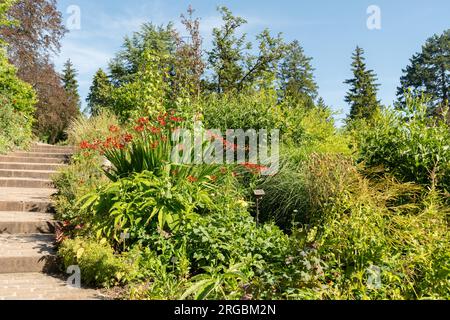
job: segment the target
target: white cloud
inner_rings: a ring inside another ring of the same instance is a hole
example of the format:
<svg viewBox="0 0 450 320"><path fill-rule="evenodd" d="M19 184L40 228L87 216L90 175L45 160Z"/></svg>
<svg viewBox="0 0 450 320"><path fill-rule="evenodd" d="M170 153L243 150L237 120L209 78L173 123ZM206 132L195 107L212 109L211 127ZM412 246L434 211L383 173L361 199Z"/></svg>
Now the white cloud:
<svg viewBox="0 0 450 320"><path fill-rule="evenodd" d="M64 41L60 56L55 58L55 63L59 70L66 60L70 58L74 64L76 68L80 74L88 74L95 73L96 70L101 67L105 67L109 61L113 57L113 53L108 52L104 52L89 45L84 45L79 42L74 42L70 40Z"/></svg>

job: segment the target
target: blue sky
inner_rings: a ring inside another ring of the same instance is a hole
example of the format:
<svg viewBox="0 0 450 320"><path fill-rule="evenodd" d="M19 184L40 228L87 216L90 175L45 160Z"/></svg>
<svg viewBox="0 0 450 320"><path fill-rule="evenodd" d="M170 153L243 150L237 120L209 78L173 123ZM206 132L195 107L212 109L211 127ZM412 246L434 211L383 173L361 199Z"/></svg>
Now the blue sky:
<svg viewBox="0 0 450 320"><path fill-rule="evenodd" d="M88 93L93 75L98 68L106 68L109 61L120 48L124 37L139 29L140 25L145 22L164 24L172 20L176 27L180 26L179 17L191 3L201 21L201 29L206 50L210 45L212 29L222 23L216 9L218 5L224 5L230 8L234 13L247 19L248 23L243 30L252 41L255 35L267 27L274 33L282 32L287 42L296 39L300 41L307 55L313 57L316 80L320 88L319 93L332 108L343 113L339 118L349 112L343 98L348 87L342 83L351 76L350 65L352 52L358 44L365 49L368 67L377 73L380 85L379 97L385 105L392 104L401 74L401 70L407 65L410 57L419 50L428 37L450 28L450 0L390 0L343 0L339 1L327 0L279 0L275 1L241 0L215 1L185 0L129 0L125 1L113 0L59 0L58 5L64 16L65 22L70 16L66 10L72 5L77 5L81 10L81 30L72 30L64 39L61 54L55 58L56 69L61 70L64 61L71 58L79 72L80 92L84 101ZM371 5L377 5L381 11L381 30L368 30L366 23L368 18L367 9Z"/></svg>

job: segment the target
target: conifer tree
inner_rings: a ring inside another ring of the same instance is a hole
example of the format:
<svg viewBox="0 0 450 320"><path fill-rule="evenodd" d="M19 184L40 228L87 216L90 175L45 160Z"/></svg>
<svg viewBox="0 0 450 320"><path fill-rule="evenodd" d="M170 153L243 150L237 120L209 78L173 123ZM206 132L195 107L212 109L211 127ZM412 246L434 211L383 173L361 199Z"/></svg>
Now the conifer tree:
<svg viewBox="0 0 450 320"><path fill-rule="evenodd" d="M306 56L303 49L298 41L296 40L288 46L286 55L280 65L278 76L280 82L281 98L293 98L297 100L307 100L309 105L313 105L313 100L317 97L318 91L318 87L314 79L313 73L314 69L311 65L312 58Z"/></svg>
<svg viewBox="0 0 450 320"><path fill-rule="evenodd" d="M449 106L450 70L450 28L439 35L435 35L427 40L422 48L421 52L415 54L410 60L410 64L403 71L403 75L400 80L401 85L398 89L397 94L399 101L398 105L400 108L405 106L406 99L405 94L412 94L412 96L419 96L423 94L429 99L429 110L431 115ZM448 117L450 120L450 113Z"/></svg>
<svg viewBox="0 0 450 320"><path fill-rule="evenodd" d="M80 106L80 98L78 90L79 86L78 87L78 82L76 78L77 76L77 72L74 67L73 64L69 58L64 65L63 73L61 79L62 77L63 86L69 97L79 108Z"/></svg>
<svg viewBox="0 0 450 320"><path fill-rule="evenodd" d="M363 48L357 47L352 57L353 60L352 65L353 78L345 81L345 83L351 86L344 100L350 105L350 114L349 116L350 120L363 119L371 119L376 112L380 107L380 103L377 99L378 84L376 84L377 79L373 70L368 70L365 63L364 52Z"/></svg>
<svg viewBox="0 0 450 320"><path fill-rule="evenodd" d="M87 102L87 108L90 113L94 116L99 114L103 110L109 107L108 103L110 95L111 85L110 81L108 77L105 72L101 69L99 69L94 76L92 85L91 85L89 94L86 100Z"/></svg>

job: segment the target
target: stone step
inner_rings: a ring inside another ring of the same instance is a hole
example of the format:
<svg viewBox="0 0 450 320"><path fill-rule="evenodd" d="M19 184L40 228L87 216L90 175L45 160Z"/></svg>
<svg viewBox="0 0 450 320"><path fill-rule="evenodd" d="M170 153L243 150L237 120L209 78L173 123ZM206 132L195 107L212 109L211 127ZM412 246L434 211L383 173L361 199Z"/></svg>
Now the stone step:
<svg viewBox="0 0 450 320"><path fill-rule="evenodd" d="M11 211L34 212L54 212L54 210L50 198L52 195L56 193L57 189L46 189L24 188L4 188L0 187L0 211Z"/></svg>
<svg viewBox="0 0 450 320"><path fill-rule="evenodd" d="M0 162L0 169L11 170L44 170L55 171L60 168L64 166L64 164L60 163L49 164L31 163L24 163L4 162Z"/></svg>
<svg viewBox="0 0 450 320"><path fill-rule="evenodd" d="M0 178L0 187L13 188L52 188L54 183L50 180L39 179L25 178Z"/></svg>
<svg viewBox="0 0 450 320"><path fill-rule="evenodd" d="M82 288L73 288L67 285L67 275L63 276L50 275L42 273L16 273L14 274L0 274L0 300L99 300L106 299L106 297L95 290Z"/></svg>
<svg viewBox="0 0 450 320"><path fill-rule="evenodd" d="M30 149L30 151L35 152L39 152L58 153L68 153L70 154L75 152L76 148L71 146L60 146L42 145L33 145Z"/></svg>
<svg viewBox="0 0 450 320"><path fill-rule="evenodd" d="M57 265L56 260L54 244L54 235L37 234L27 235L10 235L0 234L0 273L9 273L42 272L50 272L56 270Z"/></svg>
<svg viewBox="0 0 450 320"><path fill-rule="evenodd" d="M4 169L0 169L0 177L9 178L24 178L41 179L48 180L56 173L55 171L47 170L18 170Z"/></svg>
<svg viewBox="0 0 450 320"><path fill-rule="evenodd" d="M53 214L49 213L32 212L28 212L0 211L0 234L37 234L41 233L45 234L54 233L57 223L53 218L54 218Z"/></svg>
<svg viewBox="0 0 450 320"><path fill-rule="evenodd" d="M63 163L64 159L51 158L43 157L16 157L11 155L7 155L5 156L0 156L0 162L4 162L25 163L41 163L52 164Z"/></svg>
<svg viewBox="0 0 450 320"><path fill-rule="evenodd" d="M15 157L36 158L34 157L41 158L54 158L59 159L68 160L70 156L70 154L64 153L56 153L38 152L14 152L9 155Z"/></svg>

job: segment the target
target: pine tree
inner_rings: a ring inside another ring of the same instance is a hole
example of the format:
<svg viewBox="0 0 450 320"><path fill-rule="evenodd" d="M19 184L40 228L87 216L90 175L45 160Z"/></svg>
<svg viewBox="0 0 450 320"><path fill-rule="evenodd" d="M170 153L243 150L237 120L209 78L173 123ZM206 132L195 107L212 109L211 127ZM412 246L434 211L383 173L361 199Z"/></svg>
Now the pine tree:
<svg viewBox="0 0 450 320"><path fill-rule="evenodd" d="M364 52L363 48L357 47L352 57L353 60L352 65L352 71L354 75L354 78L345 81L345 84L349 84L351 87L345 98L345 100L351 107L349 116L350 120L361 119L371 119L376 112L380 107L380 103L377 99L378 84L374 83L378 80L373 70L368 70L365 63Z"/></svg>
<svg viewBox="0 0 450 320"><path fill-rule="evenodd" d="M219 93L228 92L236 88L239 81L244 75L243 63L244 59L243 52L252 46L246 40L246 35L236 36L237 30L248 22L240 17L233 16L232 12L227 7L219 7L218 10L222 16L224 25L220 28L213 28L213 48L208 54L208 61L213 72L213 83L210 85Z"/></svg>
<svg viewBox="0 0 450 320"><path fill-rule="evenodd" d="M63 86L68 95L71 100L75 102L78 107L80 107L80 97L78 91L78 82L76 78L77 76L77 72L74 67L73 64L70 59L64 64L64 67L62 75Z"/></svg>
<svg viewBox="0 0 450 320"><path fill-rule="evenodd" d="M326 104L323 98L321 97L319 97L317 101L316 107L320 110L326 111L324 110L330 110L330 107L327 105Z"/></svg>
<svg viewBox="0 0 450 320"><path fill-rule="evenodd" d="M86 100L87 102L87 108L90 113L94 116L99 114L103 110L109 107L108 101L110 96L111 88L111 84L109 79L105 72L101 69L99 69L94 76L92 85L91 85L89 94Z"/></svg>
<svg viewBox="0 0 450 320"><path fill-rule="evenodd" d="M403 75L400 80L401 85L398 89L397 95L399 99L398 106L403 107L405 103L405 93L410 93L414 96L418 96L425 94L430 100L430 114L434 113L439 110L449 106L450 68L450 28L440 35L435 35L427 40L420 53L416 53L410 60L410 64L407 68L403 70Z"/></svg>
<svg viewBox="0 0 450 320"><path fill-rule="evenodd" d="M280 82L281 98L293 98L296 100L307 100L311 106L314 100L317 96L318 92L318 87L314 79L313 73L314 69L311 65L312 58L306 56L303 49L298 41L296 40L289 45L289 46L285 57L280 65L278 76Z"/></svg>

